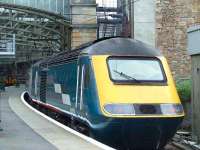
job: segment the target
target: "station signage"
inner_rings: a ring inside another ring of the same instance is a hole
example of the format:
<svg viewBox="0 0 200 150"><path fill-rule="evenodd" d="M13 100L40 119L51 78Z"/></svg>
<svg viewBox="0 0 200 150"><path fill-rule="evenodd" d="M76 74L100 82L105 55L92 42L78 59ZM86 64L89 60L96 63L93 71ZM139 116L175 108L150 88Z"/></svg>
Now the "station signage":
<svg viewBox="0 0 200 150"><path fill-rule="evenodd" d="M3 58L15 58L16 50L16 45L15 34L12 35L12 36L8 38L9 37L3 38L2 37L1 35L0 42L0 57Z"/></svg>

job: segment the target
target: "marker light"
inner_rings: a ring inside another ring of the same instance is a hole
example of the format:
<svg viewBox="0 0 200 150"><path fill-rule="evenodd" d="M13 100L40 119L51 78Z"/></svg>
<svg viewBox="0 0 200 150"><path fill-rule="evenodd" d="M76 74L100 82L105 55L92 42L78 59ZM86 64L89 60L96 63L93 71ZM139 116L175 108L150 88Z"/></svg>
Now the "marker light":
<svg viewBox="0 0 200 150"><path fill-rule="evenodd" d="M131 104L108 104L104 106L104 109L109 113L113 115L135 115L135 110L133 105Z"/></svg>
<svg viewBox="0 0 200 150"><path fill-rule="evenodd" d="M184 113L183 108L181 104L161 104L160 108L161 106L161 111L163 115L182 115Z"/></svg>

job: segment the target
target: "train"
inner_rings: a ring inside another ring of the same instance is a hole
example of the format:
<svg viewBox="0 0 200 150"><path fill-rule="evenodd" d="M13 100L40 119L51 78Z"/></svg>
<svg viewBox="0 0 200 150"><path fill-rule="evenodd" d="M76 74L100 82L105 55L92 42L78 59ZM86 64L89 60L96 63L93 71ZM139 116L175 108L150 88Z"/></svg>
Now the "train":
<svg viewBox="0 0 200 150"><path fill-rule="evenodd" d="M87 129L88 135L95 139L116 149L123 150L161 150L174 135L182 121L184 116L184 111L178 95L176 89L166 58L162 55L160 51L140 41L128 38L117 37L115 38L103 39L87 43L73 50L60 53L35 63L32 67L30 73L29 89L27 92L29 101L49 109L59 114L63 114L70 123L72 127L81 126L85 129Z"/></svg>

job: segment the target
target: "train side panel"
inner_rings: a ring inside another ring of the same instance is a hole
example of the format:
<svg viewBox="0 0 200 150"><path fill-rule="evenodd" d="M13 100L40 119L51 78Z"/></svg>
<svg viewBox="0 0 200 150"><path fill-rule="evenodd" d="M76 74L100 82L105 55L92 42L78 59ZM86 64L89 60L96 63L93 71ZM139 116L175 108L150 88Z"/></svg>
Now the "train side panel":
<svg viewBox="0 0 200 150"><path fill-rule="evenodd" d="M31 94L32 98L60 109L71 115L75 116L79 121L84 122L91 128L95 128L98 124L102 123L102 119L106 119L102 115L100 108L97 91L95 78L94 76L93 67L91 63L91 60L89 56L82 56L77 60L76 60L63 64L52 66L47 67L49 68L42 68L37 65L32 68ZM46 78L42 77L46 74ZM47 81L41 81L45 79ZM41 95L45 94L45 96ZM77 81L78 78L78 83Z"/></svg>
<svg viewBox="0 0 200 150"><path fill-rule="evenodd" d="M47 103L54 106L69 112L71 111L73 112L75 111L75 107L76 89L76 76L77 72L76 67L76 61L75 61L65 64L54 66L50 66L48 71L47 74L47 80L46 99L46 103Z"/></svg>

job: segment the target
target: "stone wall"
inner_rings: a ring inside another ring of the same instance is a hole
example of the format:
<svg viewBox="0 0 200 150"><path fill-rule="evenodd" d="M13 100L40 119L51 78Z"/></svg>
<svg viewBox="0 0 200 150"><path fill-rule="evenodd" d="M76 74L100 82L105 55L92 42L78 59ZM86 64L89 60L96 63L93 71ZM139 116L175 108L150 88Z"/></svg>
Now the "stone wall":
<svg viewBox="0 0 200 150"><path fill-rule="evenodd" d="M97 36L96 32L97 28L96 9L96 1L94 0L75 0L71 2L72 24L72 30L71 47L74 48L81 45L82 44L91 41L96 40Z"/></svg>
<svg viewBox="0 0 200 150"><path fill-rule="evenodd" d="M156 37L157 35L156 46L160 49L161 49L163 53L167 58L172 70L173 76L174 74L175 79L182 78L186 78L190 76L191 70L191 61L190 57L187 52L187 31L188 27L189 27L196 24L200 24L200 1L198 0L156 0Z"/></svg>
<svg viewBox="0 0 200 150"><path fill-rule="evenodd" d="M134 35L135 39L140 40L150 45L155 46L155 3L154 1L156 0L141 0L136 2L135 1L134 8Z"/></svg>

